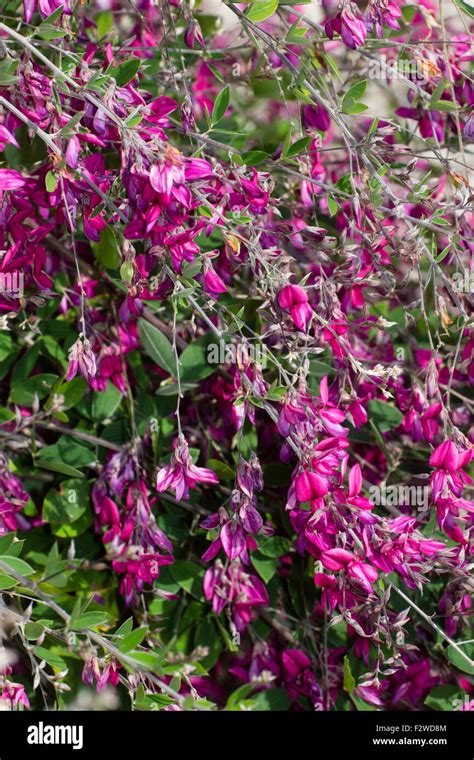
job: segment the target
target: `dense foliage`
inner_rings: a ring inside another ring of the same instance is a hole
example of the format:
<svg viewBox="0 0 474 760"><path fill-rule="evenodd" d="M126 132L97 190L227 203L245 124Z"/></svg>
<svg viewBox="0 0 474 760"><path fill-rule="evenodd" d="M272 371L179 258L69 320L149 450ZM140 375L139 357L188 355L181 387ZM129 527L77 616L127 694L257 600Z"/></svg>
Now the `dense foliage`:
<svg viewBox="0 0 474 760"><path fill-rule="evenodd" d="M473 217L469 165L474 137L471 2L376 0L298 5L270 0L242 4L167 0L3 0L0 10L0 521L0 703L6 708L185 710L447 710L472 708L474 646L469 628L473 513L471 469L474 447Z"/></svg>

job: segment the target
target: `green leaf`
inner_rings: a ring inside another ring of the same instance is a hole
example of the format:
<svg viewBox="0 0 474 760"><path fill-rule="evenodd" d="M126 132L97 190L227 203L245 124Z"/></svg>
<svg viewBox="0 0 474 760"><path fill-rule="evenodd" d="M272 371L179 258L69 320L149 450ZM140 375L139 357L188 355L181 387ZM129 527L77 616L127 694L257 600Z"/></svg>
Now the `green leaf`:
<svg viewBox="0 0 474 760"><path fill-rule="evenodd" d="M425 705L426 705L434 710L445 712L453 711L455 705L453 704L456 700L462 705L462 693L457 685L445 685L432 688L425 700Z"/></svg>
<svg viewBox="0 0 474 760"><path fill-rule="evenodd" d="M337 203L332 196L328 195L327 198L328 207L330 216L334 216L337 212L339 207Z"/></svg>
<svg viewBox="0 0 474 760"><path fill-rule="evenodd" d="M225 481L233 481L235 477L235 473L234 469L227 464L218 460L211 458L206 462L206 466L215 472L219 479Z"/></svg>
<svg viewBox="0 0 474 760"><path fill-rule="evenodd" d="M446 656L453 665L461 671L470 675L474 675L474 665L470 665L468 661L460 654L458 650L451 645L449 645L446 651ZM466 645L461 647L462 650L470 660L474 662L474 644Z"/></svg>
<svg viewBox="0 0 474 760"><path fill-rule="evenodd" d="M344 690L350 694L354 689L356 685L356 681L352 674L350 664L349 657L346 655L343 660L343 686Z"/></svg>
<svg viewBox="0 0 474 760"><path fill-rule="evenodd" d="M152 652L139 652L133 651L127 654L127 663L123 663L127 669L130 669L129 660L132 657L136 664L135 667L149 671L161 675L162 670L160 657Z"/></svg>
<svg viewBox="0 0 474 760"><path fill-rule="evenodd" d="M11 556L19 556L23 547L24 541L13 541L14 535L12 532L0 537L0 554L7 554Z"/></svg>
<svg viewBox="0 0 474 760"><path fill-rule="evenodd" d="M391 429L398 427L402 422L404 417L398 408L378 399L371 399L368 404L369 418L372 417L377 426L382 432L386 432Z"/></svg>
<svg viewBox="0 0 474 760"><path fill-rule="evenodd" d="M223 647L222 640L212 618L207 616L197 627L195 636L194 645L196 647L202 646L207 648L209 652L207 656L201 661L203 665L208 671L214 666L218 659Z"/></svg>
<svg viewBox="0 0 474 760"><path fill-rule="evenodd" d="M118 87L123 87L135 77L140 67L141 62L139 58L133 57L128 60L121 63L117 66L107 70L107 71L116 81Z"/></svg>
<svg viewBox="0 0 474 760"><path fill-rule="evenodd" d="M182 382L195 382L204 379L212 374L216 371L216 367L208 362L209 348L217 339L211 334L200 337L187 346L181 354L179 360L181 369L180 372Z"/></svg>
<svg viewBox="0 0 474 760"><path fill-rule="evenodd" d="M0 590L4 590L9 589L13 587L18 584L18 581L10 576L0 571Z"/></svg>
<svg viewBox="0 0 474 760"><path fill-rule="evenodd" d="M43 516L46 522L61 524L72 524L82 516L90 504L90 485L86 480L72 479L62 482L60 488L60 492L53 490L48 491L43 504Z"/></svg>
<svg viewBox="0 0 474 760"><path fill-rule="evenodd" d="M48 16L46 17L40 26L44 24L52 24L57 20L59 19L62 14L64 10L64 5L60 5Z"/></svg>
<svg viewBox="0 0 474 760"><path fill-rule="evenodd" d="M74 468L83 467L95 463L96 459L95 455L90 449L74 440L70 440L67 436L62 436L56 444L43 448L38 452L36 460L38 464L43 465L45 461L59 462ZM61 472L61 470L56 471Z"/></svg>
<svg viewBox="0 0 474 760"><path fill-rule="evenodd" d="M64 408L68 409L73 407L83 398L88 387L86 380L82 377L77 377L65 382L57 389L56 393L64 397Z"/></svg>
<svg viewBox="0 0 474 760"><path fill-rule="evenodd" d="M96 259L101 266L107 269L116 269L120 262L120 256L116 236L114 231L111 226L107 225L100 233L100 238L98 243L91 243L92 248Z"/></svg>
<svg viewBox="0 0 474 760"><path fill-rule="evenodd" d="M15 419L15 414L8 409L4 407L0 407L0 424L3 424Z"/></svg>
<svg viewBox="0 0 474 760"><path fill-rule="evenodd" d="M271 711L288 711L291 703L291 700L288 694L284 689L278 688L270 688L262 691L251 697L253 704L252 710Z"/></svg>
<svg viewBox="0 0 474 760"><path fill-rule="evenodd" d="M53 40L61 38L66 35L66 31L59 27L55 27L54 25L43 22L39 27L37 31L37 35L44 40Z"/></svg>
<svg viewBox="0 0 474 760"><path fill-rule="evenodd" d="M12 374L12 379L15 383L19 380L25 380L30 374L36 364L39 353L40 347L38 342L29 349L26 352L16 364Z"/></svg>
<svg viewBox="0 0 474 760"><path fill-rule="evenodd" d="M257 572L267 584L275 574L277 569L277 559L273 557L267 557L258 552L254 552L251 556L251 560L254 567Z"/></svg>
<svg viewBox="0 0 474 760"><path fill-rule="evenodd" d="M94 611L86 612L82 614L77 618L71 619L70 626L70 630L76 631L101 626L109 620L109 616L107 612Z"/></svg>
<svg viewBox="0 0 474 760"><path fill-rule="evenodd" d="M0 562L4 565L8 566L11 570L24 576L28 576L34 574L35 570L25 561L16 557L13 557L9 555L0 555ZM1 572L4 572L3 567Z"/></svg>
<svg viewBox="0 0 474 760"><path fill-rule="evenodd" d="M117 636L127 636L132 631L133 627L133 617L129 617L117 630L114 635Z"/></svg>
<svg viewBox="0 0 474 760"><path fill-rule="evenodd" d="M157 390L155 395L164 397L177 396L181 387L181 393L186 393L187 391L192 390L198 387L197 383L181 382L180 386L176 383L170 383L165 382Z"/></svg>
<svg viewBox="0 0 474 760"><path fill-rule="evenodd" d="M172 346L167 337L159 330L144 319L139 319L138 324L138 329L142 345L147 354L154 360L157 365L174 377L176 373L176 361Z"/></svg>
<svg viewBox="0 0 474 760"><path fill-rule="evenodd" d="M96 422L101 422L112 417L114 413L120 405L123 398L121 393L112 382L108 381L105 391L100 392L96 391L93 392L91 410L92 420Z"/></svg>
<svg viewBox="0 0 474 760"><path fill-rule="evenodd" d="M130 286L133 280L134 269L133 262L129 260L123 263L120 268L120 276L123 282Z"/></svg>
<svg viewBox="0 0 474 760"><path fill-rule="evenodd" d="M97 28L97 32L99 39L109 34L112 29L113 21L113 17L111 11L103 11L98 13L95 17L95 21Z"/></svg>
<svg viewBox="0 0 474 760"><path fill-rule="evenodd" d="M348 91L344 97L350 97L357 101L364 95L366 90L367 84L367 80L361 80L352 86Z"/></svg>
<svg viewBox="0 0 474 760"><path fill-rule="evenodd" d="M351 694L351 699L355 706L357 710L362 712L369 711L377 711L378 709L376 706L366 701L359 697L355 696L355 694Z"/></svg>
<svg viewBox="0 0 474 760"><path fill-rule="evenodd" d="M253 22L261 22L272 16L278 8L278 0L255 0L246 10L245 14L248 19Z"/></svg>
<svg viewBox="0 0 474 760"><path fill-rule="evenodd" d="M245 164L250 167L260 164L270 158L270 154L263 151L258 150L254 150L242 154L242 158Z"/></svg>
<svg viewBox="0 0 474 760"><path fill-rule="evenodd" d="M34 647L34 654L38 659L43 660L53 668L59 671L64 671L67 667L65 661L61 657L47 649L41 646Z"/></svg>
<svg viewBox="0 0 474 760"><path fill-rule="evenodd" d="M134 710L146 710L146 711L159 709L174 703L174 699L163 694L147 694L141 697L137 689L137 697L133 703Z"/></svg>
<svg viewBox="0 0 474 760"><path fill-rule="evenodd" d="M169 568L171 575L179 586L196 598L200 600L204 600L203 591L203 584L204 568L200 567L191 561L185 560L176 560Z"/></svg>
<svg viewBox="0 0 474 760"><path fill-rule="evenodd" d="M37 458L36 463L37 466L43 469L63 474L68 475L74 478L84 478L85 476L82 472L73 467L66 464L60 461L51 460L46 458L41 460Z"/></svg>
<svg viewBox="0 0 474 760"><path fill-rule="evenodd" d="M0 86L9 86L13 85L17 83L19 78L15 76L15 72L18 66L19 61L12 61L7 58L0 62Z"/></svg>
<svg viewBox="0 0 474 760"><path fill-rule="evenodd" d="M342 111L346 114L351 115L361 113L367 110L369 108L365 104L357 102L353 98L345 97L342 104Z"/></svg>
<svg viewBox="0 0 474 760"><path fill-rule="evenodd" d="M54 535L60 538L74 538L84 533L92 524L92 515L90 510L86 510L80 518L71 524L63 524L51 523L51 530Z"/></svg>
<svg viewBox="0 0 474 760"><path fill-rule="evenodd" d="M123 653L126 653L140 645L144 639L149 629L145 626L136 629L126 636L117 644L117 648Z"/></svg>
<svg viewBox="0 0 474 760"><path fill-rule="evenodd" d="M58 182L58 178L57 174L51 171L48 171L45 178L45 183L46 189L49 193L53 193L56 189Z"/></svg>
<svg viewBox="0 0 474 760"><path fill-rule="evenodd" d="M289 552L291 548L291 543L287 538L280 536L272 536L263 542L258 548L259 553L267 557L277 558Z"/></svg>
<svg viewBox="0 0 474 760"><path fill-rule="evenodd" d="M5 332L0 332L0 361L6 360L12 351L13 344L12 337L9 333Z"/></svg>
<svg viewBox="0 0 474 760"><path fill-rule="evenodd" d="M336 61L330 54L323 50L321 50L322 56L328 67L342 83L343 80L343 76Z"/></svg>
<svg viewBox="0 0 474 760"><path fill-rule="evenodd" d="M36 396L40 399L44 398L50 391L51 388L58 378L58 375L48 374L38 374L23 380L16 380L10 392L9 402L28 407L33 405Z"/></svg>
<svg viewBox="0 0 474 760"><path fill-rule="evenodd" d="M230 99L230 94L229 87L225 86L219 93L216 98L214 104L211 119L212 126L214 126L220 122L224 116L227 109L229 105Z"/></svg>
<svg viewBox="0 0 474 760"><path fill-rule="evenodd" d="M472 18L474 18L474 8L472 5L472 0L454 0L455 4L464 12Z"/></svg>
<svg viewBox="0 0 474 760"><path fill-rule="evenodd" d="M360 113L367 110L367 106L358 102L365 92L367 84L367 80L361 80L352 86L344 96L341 105L342 111L347 114Z"/></svg>
<svg viewBox="0 0 474 760"><path fill-rule="evenodd" d="M451 112L459 110L459 106L455 103L451 101L445 100L438 100L433 102L430 102L429 107L430 110L438 111Z"/></svg>
<svg viewBox="0 0 474 760"><path fill-rule="evenodd" d="M285 154L285 157L290 158L298 155L302 153L307 149L311 142L311 137L304 137L294 142L291 146L290 146Z"/></svg>
<svg viewBox="0 0 474 760"><path fill-rule="evenodd" d="M246 683L236 689L229 697L226 704L226 709L231 709L236 707L243 700L247 698L250 693L254 690L256 685L251 682L250 683Z"/></svg>
<svg viewBox="0 0 474 760"><path fill-rule="evenodd" d="M42 635L44 631L44 627L40 624L35 622L28 622L25 626L25 635L28 640L37 640Z"/></svg>
<svg viewBox="0 0 474 760"><path fill-rule="evenodd" d="M369 138L377 131L379 120L376 116L372 122L368 131L367 135L367 139L371 139Z"/></svg>

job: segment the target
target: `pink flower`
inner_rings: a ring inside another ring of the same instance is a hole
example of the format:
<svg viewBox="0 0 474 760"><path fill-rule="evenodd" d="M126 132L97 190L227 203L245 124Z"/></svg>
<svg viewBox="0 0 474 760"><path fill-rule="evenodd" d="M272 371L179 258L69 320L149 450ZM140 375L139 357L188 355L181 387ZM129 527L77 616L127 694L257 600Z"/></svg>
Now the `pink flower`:
<svg viewBox="0 0 474 760"><path fill-rule="evenodd" d="M175 185L179 185L183 184L185 180L184 169L184 158L181 152L169 145L166 145L164 160L159 163L152 166L149 177L152 188L159 193L169 195Z"/></svg>
<svg viewBox="0 0 474 760"><path fill-rule="evenodd" d="M335 571L342 569L352 562L353 558L352 553L346 550L336 548L323 552L321 556L321 560L323 564L327 569Z"/></svg>
<svg viewBox="0 0 474 760"><path fill-rule="evenodd" d="M11 472L8 465L8 460L0 453L0 537L10 532L16 531L17 529L28 530L30 526L28 520L23 516L22 511L29 499L29 495L25 491L21 482L17 476Z"/></svg>
<svg viewBox="0 0 474 760"><path fill-rule="evenodd" d="M360 465L358 464L351 468L348 478L349 488L347 503L352 506L360 509L367 510L373 509L374 505L368 498L359 495L362 489L362 475Z"/></svg>
<svg viewBox="0 0 474 760"><path fill-rule="evenodd" d="M211 469L194 466L185 437L181 435L178 439L175 445L175 450L172 456L170 464L160 469L157 475L156 488L158 492L165 492L168 488L175 491L176 499L188 498L190 488L195 488L198 483L216 484L219 482L217 476Z"/></svg>
<svg viewBox="0 0 474 760"><path fill-rule="evenodd" d="M300 502L305 502L320 498L326 495L329 491L329 484L328 479L314 472L304 471L297 477L296 484L296 493L297 497Z"/></svg>
<svg viewBox="0 0 474 760"><path fill-rule="evenodd" d="M206 293L217 299L221 293L227 292L227 287L219 276L215 271L210 262L206 259L204 267L204 289Z"/></svg>
<svg viewBox="0 0 474 760"><path fill-rule="evenodd" d="M293 321L299 330L306 332L308 323L313 313L312 309L308 302L308 297L306 292L301 286L295 285L287 285L278 293L278 303L281 308L290 312Z"/></svg>
<svg viewBox="0 0 474 760"><path fill-rule="evenodd" d="M66 379L69 381L76 376L78 369L79 369L84 378L89 382L95 377L97 370L95 356L92 350L91 345L88 339L80 336L76 342L69 348L69 365Z"/></svg>
<svg viewBox="0 0 474 760"><path fill-rule="evenodd" d="M82 682L92 687L95 679L97 692L103 691L109 683L113 688L118 685L120 679L118 670L122 666L112 656L101 672L99 662L96 656L91 656L85 663L82 673Z"/></svg>
<svg viewBox="0 0 474 760"><path fill-rule="evenodd" d="M218 616L226 606L230 606L233 621L238 631L243 632L254 617L256 608L266 606L269 602L267 591L262 581L254 575L246 573L238 561L233 561L226 569L219 560L206 571L203 584L205 597L208 601L212 601L212 609Z"/></svg>
<svg viewBox="0 0 474 760"><path fill-rule="evenodd" d="M398 0L370 0L370 1L364 14L364 18L368 31L375 30L378 37L382 39L383 33L383 24L387 24L391 28L397 30L400 28L398 21L402 14L400 9L397 4Z"/></svg>
<svg viewBox="0 0 474 760"><path fill-rule="evenodd" d="M11 144L18 148L20 147L14 135L4 125L0 125L0 150L4 150L4 144Z"/></svg>
<svg viewBox="0 0 474 760"><path fill-rule="evenodd" d="M364 44L367 34L367 28L358 8L353 2L345 2L342 10L338 10L335 15L326 22L325 27L326 32L329 38L333 39L334 33L340 33L345 44L350 48L355 49Z"/></svg>
<svg viewBox="0 0 474 760"><path fill-rule="evenodd" d="M464 486L472 482L471 478L466 474L462 468L470 462L474 453L472 449L458 449L456 445L451 441L447 440L435 449L430 458L429 464L437 469L431 476L431 484L433 492L433 498L435 501L441 496L451 493L456 496L461 496Z"/></svg>
<svg viewBox="0 0 474 760"><path fill-rule="evenodd" d="M321 563L329 570L336 571L344 569L347 571L347 575L357 581L369 595L373 592L372 583L376 581L378 577L378 572L372 565L354 559L352 553L344 549L337 548L322 552Z"/></svg>
<svg viewBox="0 0 474 760"><path fill-rule="evenodd" d="M8 169L0 168L0 191L6 191L19 189L25 185L28 181L17 171Z"/></svg>
<svg viewBox="0 0 474 760"><path fill-rule="evenodd" d="M15 709L29 708L30 704L23 685L14 683L4 679L0 689L1 689L0 698L2 701L6 702L11 710Z"/></svg>
<svg viewBox="0 0 474 760"><path fill-rule="evenodd" d="M55 10L61 6L63 6L63 13L70 15L71 11L69 5L69 0L23 0L23 4L25 17L25 20L28 24L31 20L35 11L38 10L42 18L46 18L52 14Z"/></svg>
<svg viewBox="0 0 474 760"><path fill-rule="evenodd" d="M373 592L372 584L378 579L378 571L370 564L361 562L352 562L348 568L348 575L359 582L367 593L370 594Z"/></svg>
<svg viewBox="0 0 474 760"><path fill-rule="evenodd" d="M201 48L205 44L200 25L192 16L184 35L184 41L188 48L194 49L196 40Z"/></svg>

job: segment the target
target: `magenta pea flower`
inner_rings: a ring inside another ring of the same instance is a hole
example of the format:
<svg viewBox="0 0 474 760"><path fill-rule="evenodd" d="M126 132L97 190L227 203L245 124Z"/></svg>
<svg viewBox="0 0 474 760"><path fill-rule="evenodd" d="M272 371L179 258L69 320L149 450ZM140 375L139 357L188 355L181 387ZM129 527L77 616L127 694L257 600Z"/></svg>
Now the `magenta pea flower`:
<svg viewBox="0 0 474 760"><path fill-rule="evenodd" d="M21 173L15 170L0 168L0 192L5 191L16 190L21 188L27 184L27 179L23 177Z"/></svg>
<svg viewBox="0 0 474 760"><path fill-rule="evenodd" d="M10 532L16 531L17 529L28 530L30 526L28 520L23 516L22 511L29 499L29 495L25 491L19 478L9 470L8 461L3 454L0 454L0 537Z"/></svg>
<svg viewBox="0 0 474 760"><path fill-rule="evenodd" d="M66 380L68 381L75 377L79 369L83 376L89 383L96 375L97 371L96 360L90 343L88 339L80 335L77 341L73 344L69 350L69 365Z"/></svg>
<svg viewBox="0 0 474 760"><path fill-rule="evenodd" d="M323 132L328 131L330 124L330 117L326 109L323 106L319 105L305 105L303 109L303 120L306 127L313 128Z"/></svg>
<svg viewBox="0 0 474 760"><path fill-rule="evenodd" d="M207 294L211 295L215 299L219 298L219 295L227 291L227 287L221 278L216 272L208 259L205 259L204 268L204 289Z"/></svg>
<svg viewBox="0 0 474 760"><path fill-rule="evenodd" d="M230 606L232 619L238 632L243 632L254 617L256 608L268 605L269 601L266 589L262 581L257 576L247 573L238 561L232 562L225 568L218 559L215 564L205 572L203 584L205 598L212 603L213 612L220 614L226 606Z"/></svg>
<svg viewBox="0 0 474 760"><path fill-rule="evenodd" d="M357 464L350 469L348 479L349 488L347 502L350 505L359 509L368 510L373 509L374 505L368 498L359 495L362 489L362 472L359 464Z"/></svg>
<svg viewBox="0 0 474 760"><path fill-rule="evenodd" d="M321 557L321 561L324 566L331 571L346 570L348 576L357 581L369 595L373 592L372 584L378 579L378 572L372 565L356 560L351 552L340 548L336 548L322 552Z"/></svg>
<svg viewBox="0 0 474 760"><path fill-rule="evenodd" d="M472 449L460 449L451 441L447 440L435 449L430 458L429 464L435 468L435 472L431 476L431 483L433 494L433 498L435 501L441 496L451 493L456 496L461 496L465 485L471 484L472 480L462 468L470 462L474 453Z"/></svg>
<svg viewBox="0 0 474 760"><path fill-rule="evenodd" d="M463 136L468 140L474 140L474 112L472 112L469 117L464 126L463 132Z"/></svg>
<svg viewBox="0 0 474 760"><path fill-rule="evenodd" d="M329 491L329 482L327 478L317 473L309 471L304 471L296 478L296 496L300 502L305 502L320 498L326 495Z"/></svg>
<svg viewBox="0 0 474 760"><path fill-rule="evenodd" d="M31 20L35 11L38 10L43 19L49 16L59 7L63 6L63 13L70 15L71 11L69 4L69 0L23 0L23 4L25 17L25 20L28 24Z"/></svg>
<svg viewBox="0 0 474 760"><path fill-rule="evenodd" d="M194 49L196 41L200 47L203 47L205 43L200 25L198 21L192 17L190 19L184 35L184 41L188 48Z"/></svg>
<svg viewBox="0 0 474 760"><path fill-rule="evenodd" d="M170 464L160 469L157 475L156 484L156 488L158 492L163 492L170 489L175 491L176 499L180 500L189 496L189 488L194 489L198 483L217 484L219 479L212 470L194 465L189 450L188 444L183 435L180 435L176 441L175 448Z"/></svg>
<svg viewBox="0 0 474 760"><path fill-rule="evenodd" d="M5 679L0 686L1 693L0 694L0 700L7 704L8 708L11 710L18 709L29 708L30 704L23 685L11 682Z"/></svg>
<svg viewBox="0 0 474 760"><path fill-rule="evenodd" d="M368 31L375 31L378 37L382 39L383 33L383 25L385 24L391 28L397 30L400 28L398 21L402 14L396 0L370 0L364 14L364 18Z"/></svg>
<svg viewBox="0 0 474 760"><path fill-rule="evenodd" d="M118 669L122 666L112 656L101 672L98 659L94 654L87 659L83 669L81 678L84 684L92 687L95 680L96 684L97 693L103 691L109 683L113 688L118 684L120 679Z"/></svg>
<svg viewBox="0 0 474 760"><path fill-rule="evenodd" d="M149 177L151 186L156 192L167 195L171 193L174 185L181 185L185 182L184 165L184 157L180 151L170 145L166 145L165 152L163 160L153 165L150 171Z"/></svg>
<svg viewBox="0 0 474 760"><path fill-rule="evenodd" d="M18 148L20 147L15 137L12 132L3 125L0 125L0 151L4 150L6 144L11 144Z"/></svg>
<svg viewBox="0 0 474 760"><path fill-rule="evenodd" d="M313 313L312 309L308 301L308 296L306 292L301 286L295 285L287 285L278 293L278 303L281 308L289 312L296 327L303 332L307 332L307 327Z"/></svg>
<svg viewBox="0 0 474 760"><path fill-rule="evenodd" d="M354 49L364 44L367 34L367 29L366 24L356 4L352 2L345 2L342 8L326 22L325 27L326 32L329 38L333 39L334 33L339 33L343 41L349 48Z"/></svg>

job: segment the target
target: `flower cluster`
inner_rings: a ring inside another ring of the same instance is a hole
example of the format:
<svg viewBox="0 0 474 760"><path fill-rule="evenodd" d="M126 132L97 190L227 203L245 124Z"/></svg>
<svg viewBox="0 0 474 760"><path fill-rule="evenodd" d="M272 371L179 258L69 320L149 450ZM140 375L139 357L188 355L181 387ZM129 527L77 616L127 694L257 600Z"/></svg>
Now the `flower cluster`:
<svg viewBox="0 0 474 760"><path fill-rule="evenodd" d="M474 650L468 628L472 590L474 424L473 223L469 143L474 139L469 3L458 2L453 16L433 2L325 0L313 11L272 3L227 4L225 24L213 4L101 1L23 0L0 17L0 566L4 628L10 660L0 663L0 701L8 707L80 707L79 691L140 710L253 709L276 704L284 710L430 710L453 699L468 705L474 689ZM378 82L368 78L367 67L376 62Z"/></svg>

